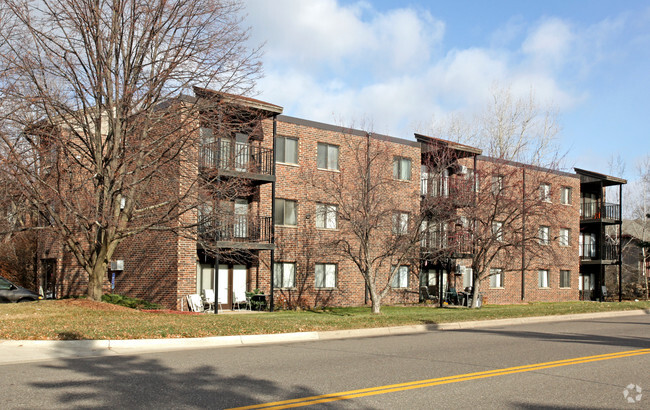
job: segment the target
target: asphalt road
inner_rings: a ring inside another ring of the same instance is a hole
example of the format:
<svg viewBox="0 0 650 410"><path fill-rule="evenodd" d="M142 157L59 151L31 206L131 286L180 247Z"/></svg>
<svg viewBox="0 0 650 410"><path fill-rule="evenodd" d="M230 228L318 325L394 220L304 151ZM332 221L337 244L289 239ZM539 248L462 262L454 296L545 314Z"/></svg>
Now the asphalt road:
<svg viewBox="0 0 650 410"><path fill-rule="evenodd" d="M650 408L650 315L490 328L430 332L422 334L225 348L200 349L122 356L62 359L0 366L1 408L229 408L243 406L266 408L309 404L312 408L391 409L476 408L570 409L577 408ZM294 399L274 407L258 405ZM625 398L624 389L631 384L636 386Z"/></svg>

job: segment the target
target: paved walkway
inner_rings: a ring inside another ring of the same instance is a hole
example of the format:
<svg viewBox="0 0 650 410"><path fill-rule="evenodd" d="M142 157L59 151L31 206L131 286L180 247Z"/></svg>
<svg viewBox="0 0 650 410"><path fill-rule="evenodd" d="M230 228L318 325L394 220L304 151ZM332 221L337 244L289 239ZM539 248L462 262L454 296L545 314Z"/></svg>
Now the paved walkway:
<svg viewBox="0 0 650 410"><path fill-rule="evenodd" d="M530 323L553 322L642 315L650 314L650 309L640 310L562 315L459 322L450 323L391 327L345 330L258 335L223 336L199 338L167 339L103 340L58 341L46 340L0 340L0 365L7 364L59 359L60 358L123 355L183 349L212 348L217 347L324 340L421 333L429 331L497 327Z"/></svg>

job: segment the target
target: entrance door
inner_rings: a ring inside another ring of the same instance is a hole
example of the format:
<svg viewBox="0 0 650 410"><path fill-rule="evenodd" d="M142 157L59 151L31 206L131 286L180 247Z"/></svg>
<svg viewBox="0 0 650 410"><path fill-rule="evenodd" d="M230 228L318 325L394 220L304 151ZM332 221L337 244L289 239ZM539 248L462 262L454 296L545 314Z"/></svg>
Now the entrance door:
<svg viewBox="0 0 650 410"><path fill-rule="evenodd" d="M245 296L246 289L247 271L246 266L242 265L233 265L232 285L233 299L233 303L238 303L246 301L246 294Z"/></svg>
<svg viewBox="0 0 650 410"><path fill-rule="evenodd" d="M52 299L56 298L56 259L43 259L42 262L42 271L40 279L40 287L44 293L43 296L48 299Z"/></svg>
<svg viewBox="0 0 650 410"><path fill-rule="evenodd" d="M229 265L219 265L218 274L218 281L217 300L219 304L223 307L229 305Z"/></svg>

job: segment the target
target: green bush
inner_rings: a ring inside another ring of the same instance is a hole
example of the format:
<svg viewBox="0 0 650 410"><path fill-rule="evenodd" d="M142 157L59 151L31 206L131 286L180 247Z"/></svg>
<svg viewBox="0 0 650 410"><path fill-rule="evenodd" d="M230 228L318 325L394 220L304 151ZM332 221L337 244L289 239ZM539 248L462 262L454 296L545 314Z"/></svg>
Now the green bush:
<svg viewBox="0 0 650 410"><path fill-rule="evenodd" d="M134 309L160 309L164 308L161 305L143 300L122 295L116 294L105 294L101 297L103 302L109 303Z"/></svg>

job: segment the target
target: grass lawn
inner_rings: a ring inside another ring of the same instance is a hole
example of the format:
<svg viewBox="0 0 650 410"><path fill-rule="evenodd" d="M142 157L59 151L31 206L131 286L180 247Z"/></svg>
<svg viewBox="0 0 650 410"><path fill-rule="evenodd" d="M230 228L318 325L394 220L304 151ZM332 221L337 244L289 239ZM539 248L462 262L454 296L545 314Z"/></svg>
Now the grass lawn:
<svg viewBox="0 0 650 410"><path fill-rule="evenodd" d="M175 338L278 333L378 327L520 317L640 309L650 309L650 301L616 303L578 302L552 303L536 303L517 305L487 305L477 311L464 308L437 308L430 306L387 306L382 308L382 315L373 316L368 307L334 308L322 311L287 311L234 315L156 313L144 312L105 303L94 302L82 299L72 299L15 304L0 304L0 339L31 340L112 339L164 338Z"/></svg>

